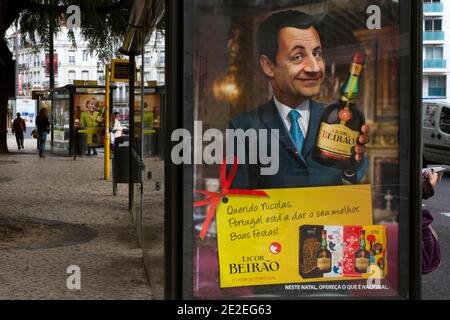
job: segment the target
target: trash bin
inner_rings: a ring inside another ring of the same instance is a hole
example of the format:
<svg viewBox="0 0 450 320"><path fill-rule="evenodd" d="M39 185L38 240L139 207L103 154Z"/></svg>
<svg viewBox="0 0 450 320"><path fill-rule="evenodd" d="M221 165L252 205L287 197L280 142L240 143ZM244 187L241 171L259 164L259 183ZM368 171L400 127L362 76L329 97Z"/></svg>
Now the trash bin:
<svg viewBox="0 0 450 320"><path fill-rule="evenodd" d="M117 183L129 183L129 145L120 145L113 151L113 196L117 195ZM136 158L133 164L134 168L134 177L133 182L138 183L142 182L142 178L140 173L139 164Z"/></svg>
<svg viewBox="0 0 450 320"><path fill-rule="evenodd" d="M88 135L87 130L78 130L76 131L75 146L75 154L78 155L83 155L87 153Z"/></svg>

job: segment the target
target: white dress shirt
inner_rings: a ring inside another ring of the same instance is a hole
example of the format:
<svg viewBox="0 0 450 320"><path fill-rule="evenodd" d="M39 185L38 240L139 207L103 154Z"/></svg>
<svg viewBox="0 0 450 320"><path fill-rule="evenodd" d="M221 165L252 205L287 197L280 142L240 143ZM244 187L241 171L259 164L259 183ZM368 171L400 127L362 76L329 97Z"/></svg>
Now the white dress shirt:
<svg viewBox="0 0 450 320"><path fill-rule="evenodd" d="M310 114L310 101L311 100L307 99L296 107L295 110L300 113L301 116L297 120L302 131L304 137L306 140L308 129ZM294 109L285 105L276 99L274 95L274 101L280 115L289 133L291 126L291 121L289 117L290 111Z"/></svg>

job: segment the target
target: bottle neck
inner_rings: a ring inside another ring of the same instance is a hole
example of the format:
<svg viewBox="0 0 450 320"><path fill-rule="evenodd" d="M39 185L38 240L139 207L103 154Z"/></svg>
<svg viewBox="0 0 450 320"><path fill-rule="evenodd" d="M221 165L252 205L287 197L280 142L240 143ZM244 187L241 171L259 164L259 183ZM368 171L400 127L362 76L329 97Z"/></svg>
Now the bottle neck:
<svg viewBox="0 0 450 320"><path fill-rule="evenodd" d="M322 249L326 249L327 245L326 239L323 235L322 240L322 244L321 245Z"/></svg>
<svg viewBox="0 0 450 320"><path fill-rule="evenodd" d="M356 98L359 92L359 77L362 70L362 65L356 64L357 63L352 63L350 70L349 75L345 83L342 88L341 93L342 95L341 100L346 101L344 102L350 101Z"/></svg>
<svg viewBox="0 0 450 320"><path fill-rule="evenodd" d="M360 249L365 249L366 245L365 240L363 236L361 236L360 243Z"/></svg>

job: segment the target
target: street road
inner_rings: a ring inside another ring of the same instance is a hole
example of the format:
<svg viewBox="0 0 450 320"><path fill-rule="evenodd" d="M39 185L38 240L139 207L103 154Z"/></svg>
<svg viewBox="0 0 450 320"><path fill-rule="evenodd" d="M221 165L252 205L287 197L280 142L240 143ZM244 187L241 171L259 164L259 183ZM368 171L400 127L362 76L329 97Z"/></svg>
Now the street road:
<svg viewBox="0 0 450 320"><path fill-rule="evenodd" d="M422 295L423 299L428 299L439 300L443 299L448 300L450 299L450 174L446 173L442 180L438 185L435 191L435 196L423 202L427 209L429 209L433 215L434 221L432 225L438 233L442 257L441 265L439 269L429 274L423 276L423 282Z"/></svg>

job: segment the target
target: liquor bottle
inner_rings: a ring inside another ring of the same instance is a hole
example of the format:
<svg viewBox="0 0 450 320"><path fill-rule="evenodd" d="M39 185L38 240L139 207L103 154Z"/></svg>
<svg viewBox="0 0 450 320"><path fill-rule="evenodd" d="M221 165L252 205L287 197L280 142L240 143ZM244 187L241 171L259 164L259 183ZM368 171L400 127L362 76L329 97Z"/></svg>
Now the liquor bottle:
<svg viewBox="0 0 450 320"><path fill-rule="evenodd" d="M331 272L332 260L332 256L330 250L327 249L327 234L326 230L322 230L322 237L321 248L317 254L317 267L321 272L326 273Z"/></svg>
<svg viewBox="0 0 450 320"><path fill-rule="evenodd" d="M323 229L323 226L317 225L301 225L299 228L299 272L301 277L305 279L315 278L319 278L323 277L323 273L317 268L317 256L321 248L321 237Z"/></svg>
<svg viewBox="0 0 450 320"><path fill-rule="evenodd" d="M318 162L324 165L340 169L356 170L359 164L352 155L354 148L357 144L361 128L365 121L365 117L356 107L355 102L359 93L359 79L365 59L363 53L355 53L352 62L348 78L341 89L341 96L340 100L327 106L322 113L320 125L317 135L315 147L313 151L313 159Z"/></svg>
<svg viewBox="0 0 450 320"><path fill-rule="evenodd" d="M356 251L354 257L355 262L354 267L355 272L360 273L365 273L369 272L370 262L370 253L366 248L365 234L365 230L361 230L360 237L360 245L359 250Z"/></svg>

